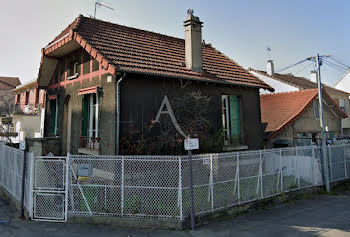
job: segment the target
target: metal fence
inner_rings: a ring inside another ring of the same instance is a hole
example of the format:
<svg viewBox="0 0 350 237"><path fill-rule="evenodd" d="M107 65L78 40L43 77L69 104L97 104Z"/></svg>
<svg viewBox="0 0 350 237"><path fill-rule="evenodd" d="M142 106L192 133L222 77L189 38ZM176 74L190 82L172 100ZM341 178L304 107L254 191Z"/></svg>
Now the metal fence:
<svg viewBox="0 0 350 237"><path fill-rule="evenodd" d="M24 151L8 146L1 142L0 145L0 186L6 190L17 202L21 203L22 191L22 179L23 175L24 155ZM27 210L31 218L32 214L32 193L33 163L33 153L28 153L28 151L26 155L27 161L25 183L24 206Z"/></svg>
<svg viewBox="0 0 350 237"><path fill-rule="evenodd" d="M94 156L73 155L69 156L69 167L68 215L92 215L163 218L184 220L190 216L189 160L187 156ZM290 148L228 153L194 155L192 159L193 167L194 201L196 215L201 215L244 203L251 202L287 192L323 184L320 147L294 147ZM332 182L345 179L350 170L350 145L329 147Z"/></svg>
<svg viewBox="0 0 350 237"><path fill-rule="evenodd" d="M190 215L190 203L189 160L187 156L99 156L69 155L65 157L33 157L28 153L28 163L26 192L25 199L26 208L34 218L56 221L66 221L67 215L90 216L115 216L186 220ZM253 151L192 155L195 215L202 215L245 203L259 200L292 191L323 184L321 153L321 148L311 146ZM23 152L13 148L0 144L0 185L8 191L19 202L21 195L21 181L23 165ZM350 144L338 146L329 146L327 150L329 158L329 169L332 182L347 179L350 173Z"/></svg>

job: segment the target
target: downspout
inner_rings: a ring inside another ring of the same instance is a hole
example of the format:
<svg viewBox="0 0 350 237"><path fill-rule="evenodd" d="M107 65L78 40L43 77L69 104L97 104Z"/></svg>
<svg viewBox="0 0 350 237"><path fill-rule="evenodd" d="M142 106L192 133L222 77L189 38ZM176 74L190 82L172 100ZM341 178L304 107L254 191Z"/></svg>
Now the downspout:
<svg viewBox="0 0 350 237"><path fill-rule="evenodd" d="M126 72L123 73L123 74L117 82L116 85L117 95L116 112L116 155L119 155L119 144L120 126L120 84L123 79L125 79L126 75Z"/></svg>

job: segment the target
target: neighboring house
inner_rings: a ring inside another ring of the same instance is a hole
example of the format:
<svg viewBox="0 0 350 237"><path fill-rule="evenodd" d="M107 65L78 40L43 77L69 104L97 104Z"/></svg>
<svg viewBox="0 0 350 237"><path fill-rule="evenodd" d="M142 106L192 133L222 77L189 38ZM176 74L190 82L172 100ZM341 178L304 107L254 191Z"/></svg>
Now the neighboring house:
<svg viewBox="0 0 350 237"><path fill-rule="evenodd" d="M321 136L320 132L321 130L319 118L319 112L318 107L319 103L318 98L318 88L313 89L303 90L292 92L287 92L271 94L265 94L260 96L262 121L266 126L265 132L266 136L265 148L269 148L291 146L300 146L311 145L313 141L319 143ZM323 90L324 121L328 131L326 135L329 139L341 136L341 120L348 117L328 94L324 88Z"/></svg>
<svg viewBox="0 0 350 237"><path fill-rule="evenodd" d="M267 72L249 68L249 71L260 79L274 88L276 93L282 92L286 92L302 90L307 89L317 88L317 75L316 71L311 71L310 75L310 79L302 77L297 77L290 74L279 74L274 72L274 65L272 60L267 61ZM333 99L346 114L350 112L350 103L349 99L350 93L339 88L335 88L322 84L325 90ZM350 117L342 120L341 136L350 136ZM270 93L265 91L260 91L261 94Z"/></svg>
<svg viewBox="0 0 350 237"><path fill-rule="evenodd" d="M4 117L9 117L13 111L14 110L14 106L15 100L14 94L11 90L15 88L17 86L21 84L18 78L16 77L0 77L0 115L1 119L0 123L1 131L0 140L7 140L3 133L7 131L13 132L13 123Z"/></svg>
<svg viewBox="0 0 350 237"><path fill-rule="evenodd" d="M349 93L350 93L350 70L348 70L343 76L335 85L334 87L337 89L345 91Z"/></svg>
<svg viewBox="0 0 350 237"><path fill-rule="evenodd" d="M12 142L18 142L24 140L26 137L31 138L37 137L41 137L41 131L40 133L41 123L41 111L44 107L45 99L45 90L38 88L37 79L34 80L16 87L16 88L11 91L15 94L15 111L12 117L12 122L14 126L15 131L19 135Z"/></svg>
<svg viewBox="0 0 350 237"><path fill-rule="evenodd" d="M189 14L185 22L185 40L156 33L128 27L85 17L81 15L48 45L42 51L42 59L38 79L39 87L47 89L47 101L45 121L45 136L59 136L62 144L62 153L66 152L88 154L148 154L183 153L183 135L200 138L200 151L212 151L251 149L258 149L262 147L263 133L260 115L259 89L264 88L273 91L271 87L254 76L235 62L208 44L202 43L201 24L198 17Z"/></svg>

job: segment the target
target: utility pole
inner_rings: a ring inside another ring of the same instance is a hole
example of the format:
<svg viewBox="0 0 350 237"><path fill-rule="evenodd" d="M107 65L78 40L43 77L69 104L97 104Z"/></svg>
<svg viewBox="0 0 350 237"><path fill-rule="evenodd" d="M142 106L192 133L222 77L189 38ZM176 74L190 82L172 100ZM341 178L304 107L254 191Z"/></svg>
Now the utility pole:
<svg viewBox="0 0 350 237"><path fill-rule="evenodd" d="M316 61L317 73L318 95L319 101L319 113L321 130L322 144L322 148L323 168L324 176L325 180L325 184L327 192L330 192L329 168L328 165L327 149L326 145L325 132L324 115L323 110L322 93L321 72L320 68L322 64L321 58L329 57L331 55L326 55L320 56L318 53L317 56L310 57L307 59L311 60L313 59Z"/></svg>

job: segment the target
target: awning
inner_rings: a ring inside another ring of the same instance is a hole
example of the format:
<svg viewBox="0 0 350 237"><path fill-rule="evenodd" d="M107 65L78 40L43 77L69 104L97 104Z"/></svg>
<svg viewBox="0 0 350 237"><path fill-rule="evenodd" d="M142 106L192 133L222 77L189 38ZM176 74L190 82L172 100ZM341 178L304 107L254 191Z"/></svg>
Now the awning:
<svg viewBox="0 0 350 237"><path fill-rule="evenodd" d="M48 98L49 100L53 100L57 98L57 94L53 94L55 95L49 95Z"/></svg>
<svg viewBox="0 0 350 237"><path fill-rule="evenodd" d="M78 90L78 95L88 94L97 93L98 87L99 86L93 86L95 87L91 87Z"/></svg>

